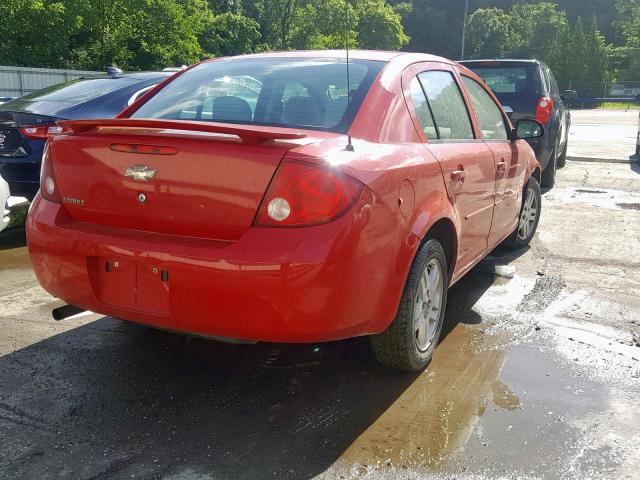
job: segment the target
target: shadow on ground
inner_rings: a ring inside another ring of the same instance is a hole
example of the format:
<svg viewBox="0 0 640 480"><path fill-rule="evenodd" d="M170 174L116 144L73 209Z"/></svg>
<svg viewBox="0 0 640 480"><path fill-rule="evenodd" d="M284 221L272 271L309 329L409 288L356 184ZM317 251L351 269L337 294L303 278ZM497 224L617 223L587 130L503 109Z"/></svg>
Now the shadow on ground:
<svg viewBox="0 0 640 480"><path fill-rule="evenodd" d="M0 478L98 478L161 477L178 472L206 473L213 478L307 478L323 473L419 377L386 369L375 363L366 338L320 345L272 345L234 346L152 330L105 317L92 323L55 336L0 358ZM471 308L493 281L493 276L475 270L450 291L445 338L460 323L478 324L482 320ZM459 369L473 375L474 366ZM455 377L442 380L456 382Z"/></svg>
<svg viewBox="0 0 640 480"><path fill-rule="evenodd" d="M0 250L5 250L14 248L23 247L27 245L26 237L26 233L24 227L14 227L6 229L0 232Z"/></svg>

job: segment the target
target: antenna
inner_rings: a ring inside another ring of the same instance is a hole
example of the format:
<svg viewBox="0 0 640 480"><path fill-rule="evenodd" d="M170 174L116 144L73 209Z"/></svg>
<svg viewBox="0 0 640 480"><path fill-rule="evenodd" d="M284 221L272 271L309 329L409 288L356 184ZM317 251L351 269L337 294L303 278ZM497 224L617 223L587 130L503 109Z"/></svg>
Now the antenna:
<svg viewBox="0 0 640 480"><path fill-rule="evenodd" d="M350 79L349 47L350 36L349 33L349 4L347 0L345 0L345 32L346 64L346 70L347 84L346 88L347 98L347 119L349 123L351 120L351 110ZM350 132L347 132L348 141L347 145L345 150L353 153L354 149Z"/></svg>

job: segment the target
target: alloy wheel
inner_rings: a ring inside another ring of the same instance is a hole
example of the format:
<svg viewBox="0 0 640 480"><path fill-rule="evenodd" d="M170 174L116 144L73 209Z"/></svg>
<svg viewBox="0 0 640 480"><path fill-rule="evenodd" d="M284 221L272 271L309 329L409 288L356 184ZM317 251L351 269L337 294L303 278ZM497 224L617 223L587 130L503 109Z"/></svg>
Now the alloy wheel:
<svg viewBox="0 0 640 480"><path fill-rule="evenodd" d="M420 352L425 352L431 347L437 332L441 313L444 283L442 270L440 264L436 259L432 259L428 264L424 270L419 281L414 309L414 330L416 346Z"/></svg>
<svg viewBox="0 0 640 480"><path fill-rule="evenodd" d="M518 233L518 237L523 240L527 240L535 228L538 212L538 200L532 188L527 189L527 194L521 214L520 219Z"/></svg>

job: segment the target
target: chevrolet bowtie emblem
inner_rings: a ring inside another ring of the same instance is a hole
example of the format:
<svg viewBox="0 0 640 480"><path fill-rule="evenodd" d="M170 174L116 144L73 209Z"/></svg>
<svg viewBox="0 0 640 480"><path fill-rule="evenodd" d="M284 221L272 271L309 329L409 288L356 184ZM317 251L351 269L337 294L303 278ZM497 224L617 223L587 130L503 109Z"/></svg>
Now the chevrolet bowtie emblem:
<svg viewBox="0 0 640 480"><path fill-rule="evenodd" d="M128 168L125 173L125 177L132 177L136 181L141 181L145 182L154 178L157 172L157 169L150 169L145 165L135 165Z"/></svg>

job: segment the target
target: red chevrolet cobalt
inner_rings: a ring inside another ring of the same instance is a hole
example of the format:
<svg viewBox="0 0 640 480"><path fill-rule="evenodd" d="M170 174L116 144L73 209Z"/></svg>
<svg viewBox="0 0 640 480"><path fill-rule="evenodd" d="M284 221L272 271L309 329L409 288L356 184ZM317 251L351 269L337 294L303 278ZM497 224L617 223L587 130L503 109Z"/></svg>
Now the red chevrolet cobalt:
<svg viewBox="0 0 640 480"><path fill-rule="evenodd" d="M448 288L501 242L518 249L528 244L536 231L541 207L538 164L525 139L542 135L542 127L534 121L522 121L513 128L495 97L476 75L451 61L429 55L357 51L347 64L343 52L321 51L253 55L207 61L179 73L152 90L115 119L59 122L60 134L51 139L44 154L40 192L32 205L27 225L29 249L38 280L49 293L78 308L160 328L234 341L321 342L367 335L380 362L404 370L420 370L429 362L441 333Z"/></svg>

